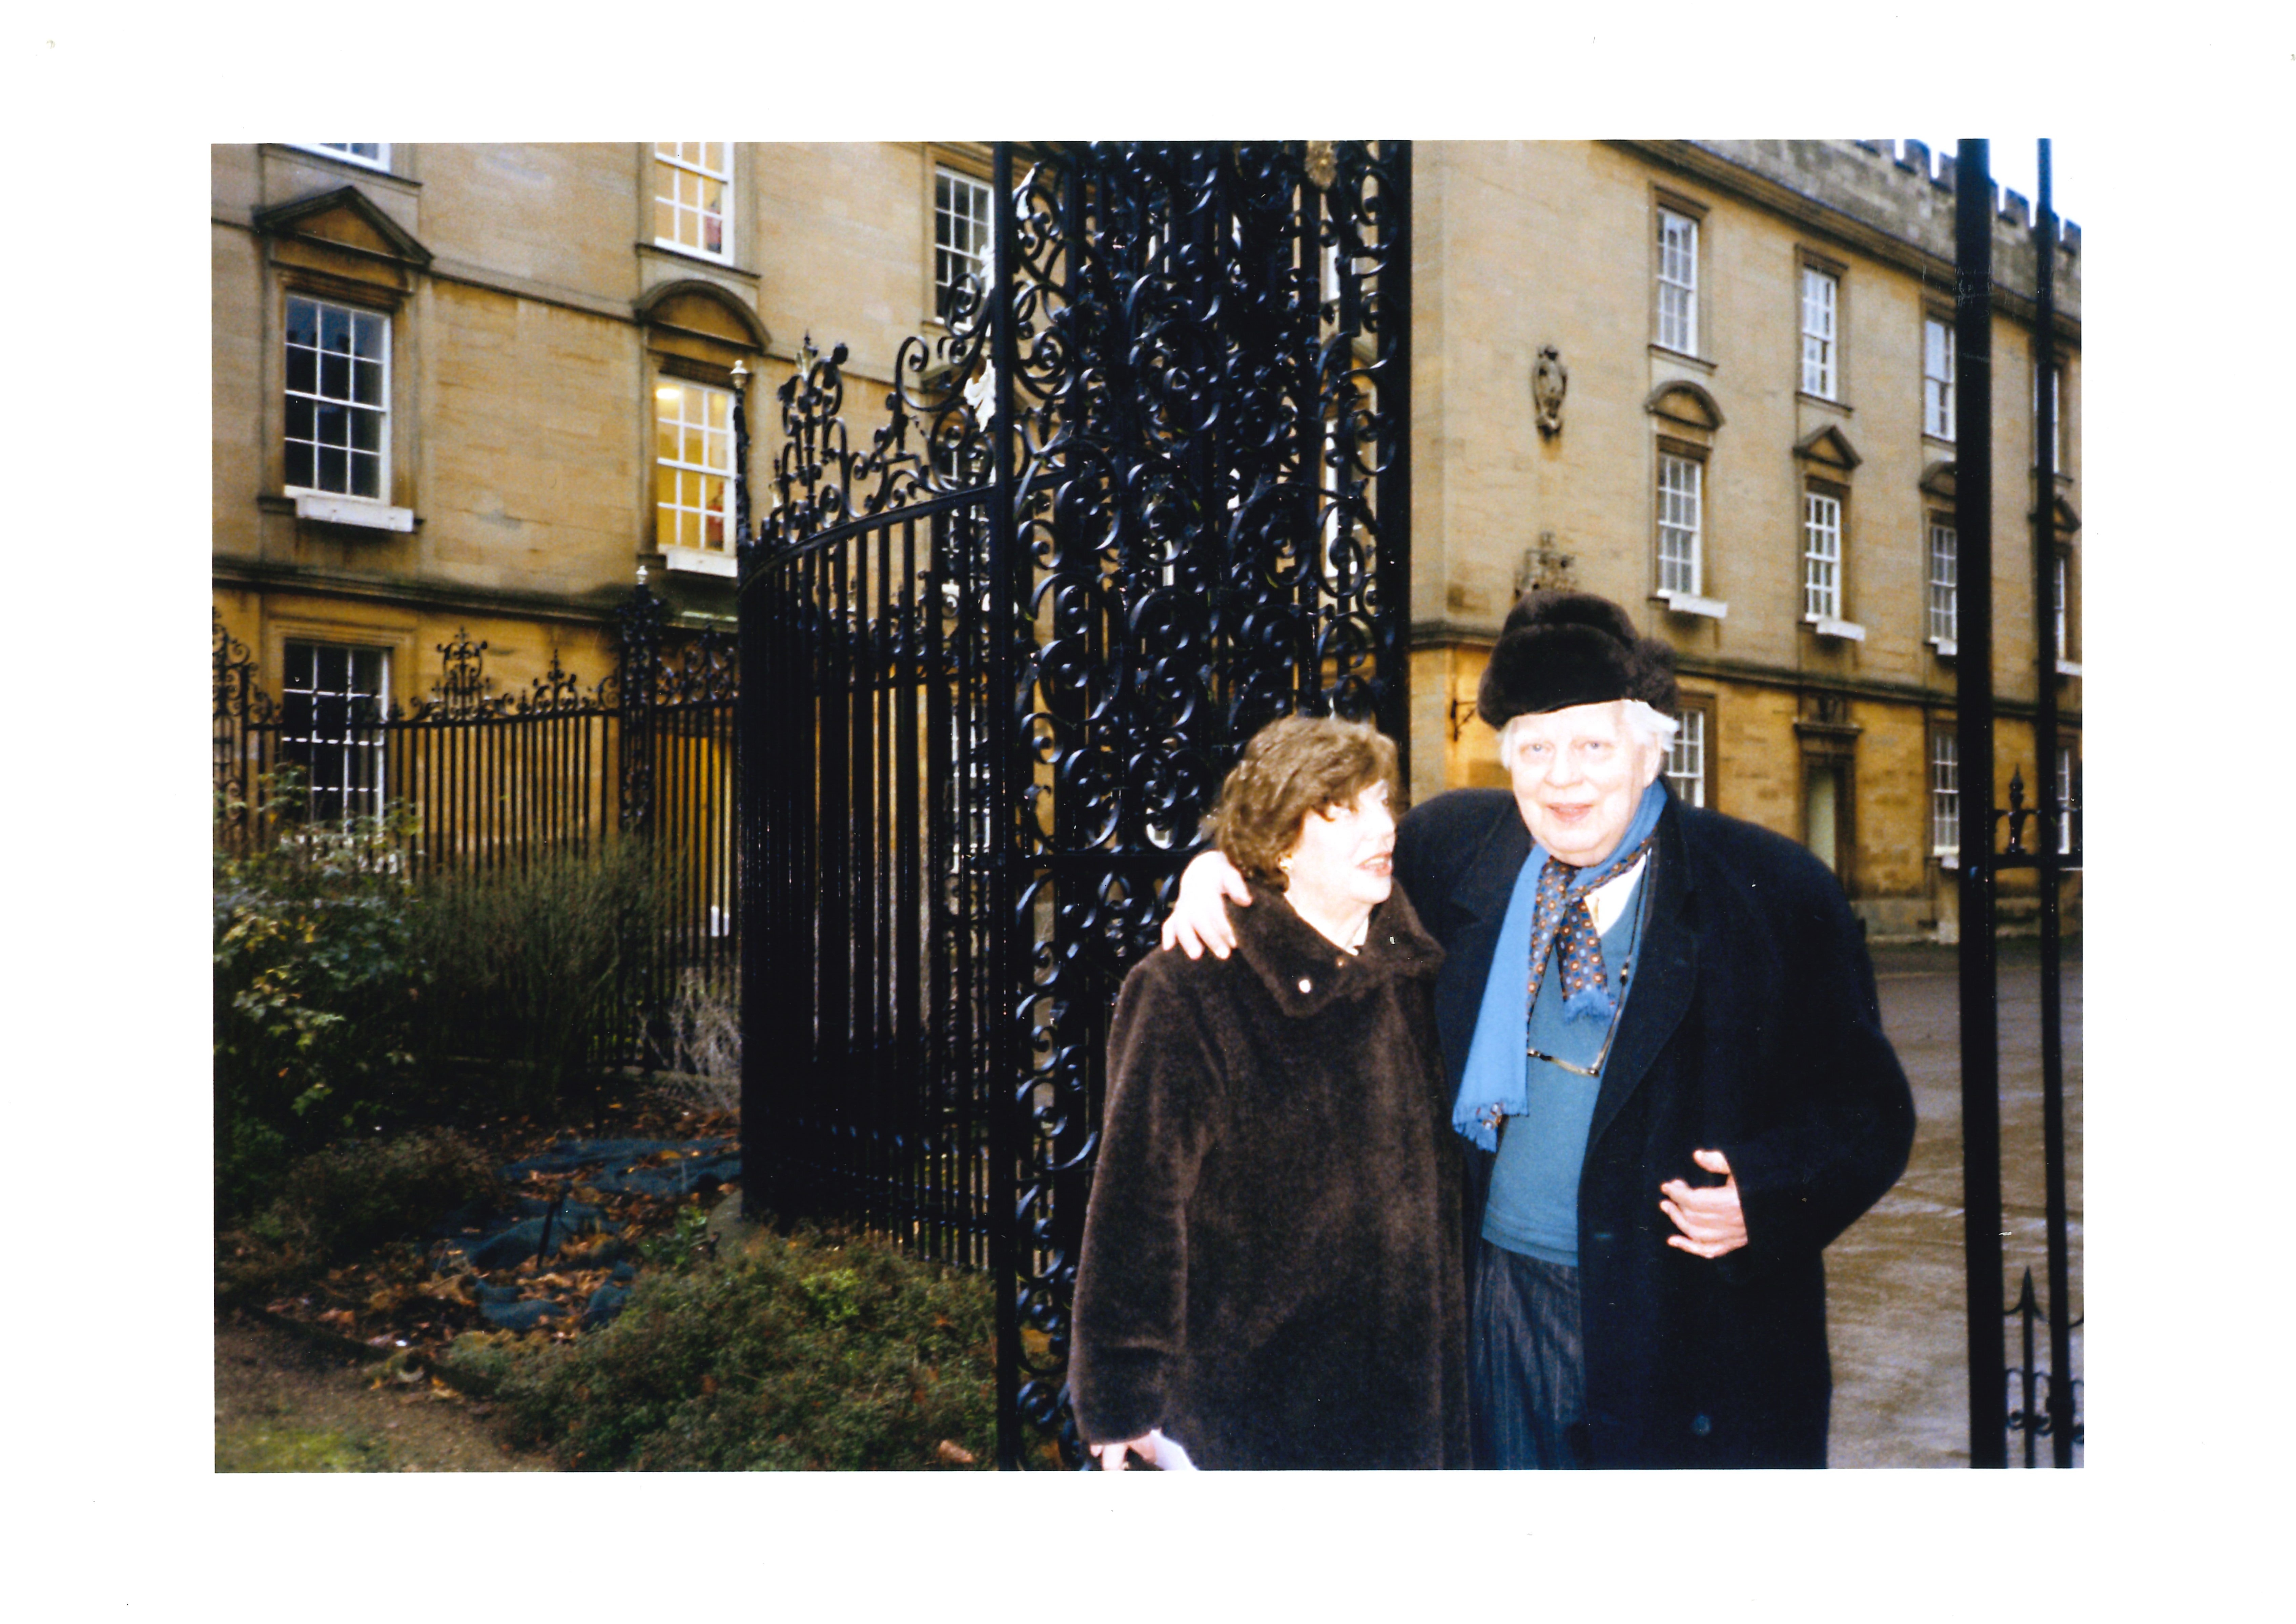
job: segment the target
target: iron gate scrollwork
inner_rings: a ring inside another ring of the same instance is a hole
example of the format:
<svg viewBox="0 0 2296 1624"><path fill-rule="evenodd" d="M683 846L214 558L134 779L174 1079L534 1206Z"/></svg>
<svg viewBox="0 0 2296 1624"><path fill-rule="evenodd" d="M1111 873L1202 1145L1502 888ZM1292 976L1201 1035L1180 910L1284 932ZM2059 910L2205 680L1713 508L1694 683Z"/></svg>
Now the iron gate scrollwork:
<svg viewBox="0 0 2296 1624"><path fill-rule="evenodd" d="M937 339L903 345L882 423L859 445L843 422L846 352L813 350L782 391L773 503L753 542L741 523L744 837L745 1200L782 1215L839 1212L933 1256L990 1269L999 1293L999 1464L1080 1463L1065 1399L1068 1309L1102 1103L1105 1023L1123 972L1147 948L1208 802L1245 739L1291 710L1370 717L1407 748L1404 650L1408 614L1410 157L1407 143L1322 143L998 147L990 269Z"/></svg>

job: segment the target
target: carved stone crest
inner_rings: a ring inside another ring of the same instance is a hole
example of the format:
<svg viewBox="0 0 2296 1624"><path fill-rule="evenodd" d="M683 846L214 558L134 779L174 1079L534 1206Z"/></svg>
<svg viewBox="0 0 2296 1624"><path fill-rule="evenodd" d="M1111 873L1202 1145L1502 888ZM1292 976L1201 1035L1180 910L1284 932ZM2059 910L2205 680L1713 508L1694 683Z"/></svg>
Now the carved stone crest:
<svg viewBox="0 0 2296 1624"><path fill-rule="evenodd" d="M1562 408L1568 384L1568 371L1555 345L1542 346L1534 366L1532 382L1537 426L1543 437L1559 434L1562 427Z"/></svg>
<svg viewBox="0 0 2296 1624"><path fill-rule="evenodd" d="M1574 557L1555 548L1555 533L1551 529L1539 532L1538 546L1525 549L1517 573L1514 590L1518 596L1535 588L1575 589L1575 583L1571 575Z"/></svg>

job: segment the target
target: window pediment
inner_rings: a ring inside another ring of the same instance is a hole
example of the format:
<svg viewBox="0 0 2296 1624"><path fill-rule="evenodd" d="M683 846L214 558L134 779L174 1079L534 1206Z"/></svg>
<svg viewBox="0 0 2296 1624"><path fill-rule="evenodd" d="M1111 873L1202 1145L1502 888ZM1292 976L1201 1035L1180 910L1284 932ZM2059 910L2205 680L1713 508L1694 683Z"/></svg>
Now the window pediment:
<svg viewBox="0 0 2296 1624"><path fill-rule="evenodd" d="M1932 461L1925 467L1918 481L1918 487L1922 492L1948 502L1954 500L1956 494L1956 465L1953 460L1940 460Z"/></svg>
<svg viewBox="0 0 2296 1624"><path fill-rule="evenodd" d="M1645 399L1644 407L1649 413L1688 427L1710 432L1723 425L1723 415L1710 393L1699 384L1685 379L1673 379L1660 385Z"/></svg>
<svg viewBox="0 0 2296 1624"><path fill-rule="evenodd" d="M430 251L357 187L348 185L327 192L258 211L253 221L258 233L276 238L299 238L314 244L349 250L355 254L390 260L412 270L424 269L433 259Z"/></svg>
<svg viewBox="0 0 2296 1624"><path fill-rule="evenodd" d="M731 292L714 282L695 277L665 282L650 290L635 302L634 310L639 320L652 328L750 352L763 353L770 341L767 331L755 311Z"/></svg>
<svg viewBox="0 0 2296 1624"><path fill-rule="evenodd" d="M1857 467L1863 460L1838 425L1826 425L1808 436L1795 445L1795 454L1805 461L1847 472Z"/></svg>

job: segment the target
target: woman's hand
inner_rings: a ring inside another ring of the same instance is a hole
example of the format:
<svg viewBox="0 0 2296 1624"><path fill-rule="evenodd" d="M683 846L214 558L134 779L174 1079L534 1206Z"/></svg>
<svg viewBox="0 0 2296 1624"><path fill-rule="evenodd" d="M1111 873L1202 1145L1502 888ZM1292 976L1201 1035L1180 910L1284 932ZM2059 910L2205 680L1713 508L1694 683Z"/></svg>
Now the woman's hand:
<svg viewBox="0 0 2296 1624"><path fill-rule="evenodd" d="M1208 949L1216 959L1225 959L1234 947L1235 938L1222 900L1231 900L1241 906L1250 906L1250 891L1239 871L1217 850L1206 850L1193 860L1182 874L1176 903L1161 926L1161 946L1167 950L1177 946L1190 959L1199 959Z"/></svg>

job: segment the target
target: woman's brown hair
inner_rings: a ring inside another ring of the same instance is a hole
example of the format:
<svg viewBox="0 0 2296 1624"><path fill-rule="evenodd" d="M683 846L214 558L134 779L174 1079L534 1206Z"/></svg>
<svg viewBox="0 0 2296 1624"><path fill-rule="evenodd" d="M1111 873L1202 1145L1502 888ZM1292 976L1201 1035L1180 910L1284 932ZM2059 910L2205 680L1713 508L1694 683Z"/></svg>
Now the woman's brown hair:
<svg viewBox="0 0 2296 1624"><path fill-rule="evenodd" d="M1368 724L1333 718L1293 715L1274 721L1254 736L1225 780L1205 827L1218 849L1246 877L1283 889L1286 880L1278 864L1296 845L1306 816L1331 806L1349 804L1376 783L1388 785L1392 810L1401 812L1397 751L1392 742Z"/></svg>

